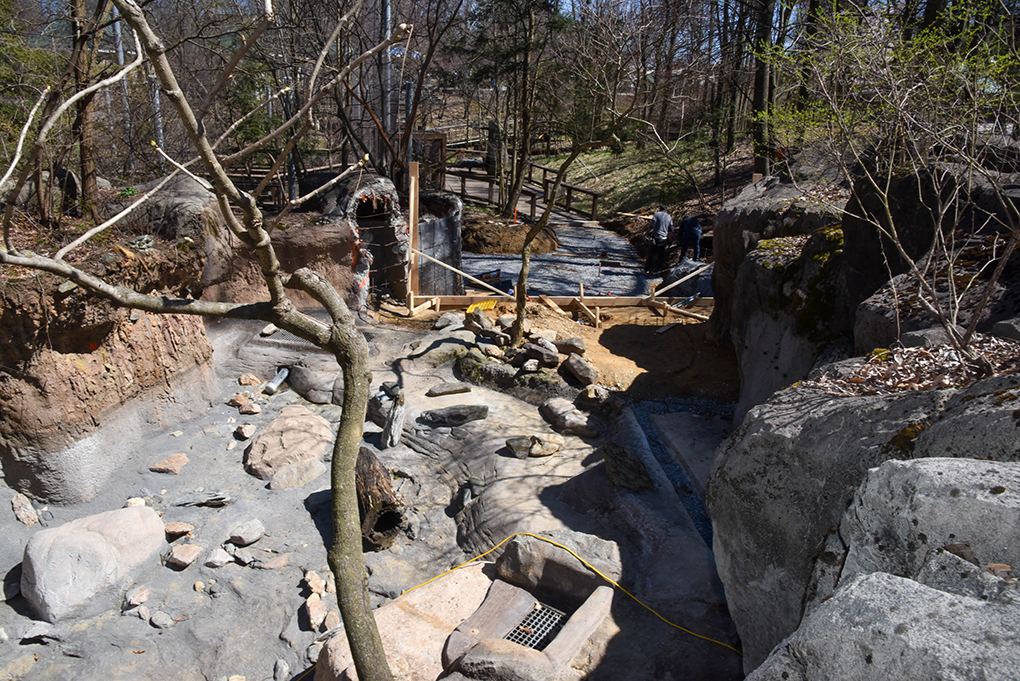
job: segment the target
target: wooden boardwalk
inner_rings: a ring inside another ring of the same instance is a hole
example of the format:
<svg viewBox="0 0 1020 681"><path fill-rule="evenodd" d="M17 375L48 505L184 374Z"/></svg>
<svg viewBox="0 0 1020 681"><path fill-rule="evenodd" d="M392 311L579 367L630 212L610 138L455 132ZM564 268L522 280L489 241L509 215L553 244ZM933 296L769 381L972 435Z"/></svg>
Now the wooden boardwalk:
<svg viewBox="0 0 1020 681"><path fill-rule="evenodd" d="M447 172L445 180L446 191L456 194L465 200L473 201L477 203L493 205L497 199L498 187L494 185L492 177L481 173L465 172L455 174ZM533 206L535 221L541 216L546 208L542 187L526 183L517 205L519 221L531 221ZM591 220L587 214L574 211L568 211L561 206L556 205L550 217L549 224L598 223Z"/></svg>

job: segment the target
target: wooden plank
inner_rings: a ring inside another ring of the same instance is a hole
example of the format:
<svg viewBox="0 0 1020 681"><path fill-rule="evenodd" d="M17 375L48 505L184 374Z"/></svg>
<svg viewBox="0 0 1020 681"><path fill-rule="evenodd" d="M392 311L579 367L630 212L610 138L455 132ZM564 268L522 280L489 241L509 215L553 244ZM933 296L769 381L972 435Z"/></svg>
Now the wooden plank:
<svg viewBox="0 0 1020 681"><path fill-rule="evenodd" d="M440 309L439 298L433 297L420 304L415 305L410 311L409 316L413 317L420 312L428 308Z"/></svg>
<svg viewBox="0 0 1020 681"><path fill-rule="evenodd" d="M682 283L683 283L700 274L707 270L712 264L708 264L691 273L659 290L654 291L650 299L655 299L658 295L667 291Z"/></svg>
<svg viewBox="0 0 1020 681"><path fill-rule="evenodd" d="M495 293L506 297L512 300L516 300L515 297L492 286L487 283L469 275L462 271L417 250L412 250L413 253L425 258L430 261L440 265L462 276L485 289L489 290Z"/></svg>
<svg viewBox="0 0 1020 681"><path fill-rule="evenodd" d="M420 291L419 282L419 260L414 254L419 248L418 222L419 212L419 162L410 162L409 167L409 219L411 256L409 260L408 287L409 291L416 294Z"/></svg>
<svg viewBox="0 0 1020 681"><path fill-rule="evenodd" d="M699 321L707 322L710 319L707 316L691 312L684 309L667 304L661 301L653 301L648 304L666 312L672 312L682 316L695 319Z"/></svg>
<svg viewBox="0 0 1020 681"><path fill-rule="evenodd" d="M579 299L575 299L576 304L579 308L581 312L585 314L592 322L597 328L598 322L598 317L586 306L584 302Z"/></svg>
<svg viewBox="0 0 1020 681"><path fill-rule="evenodd" d="M558 314L562 316L569 316L567 312L565 311L555 302L548 296L544 294L539 296L539 300L552 310Z"/></svg>
<svg viewBox="0 0 1020 681"><path fill-rule="evenodd" d="M655 334L662 334L667 332L678 325L677 321L666 325L657 330Z"/></svg>

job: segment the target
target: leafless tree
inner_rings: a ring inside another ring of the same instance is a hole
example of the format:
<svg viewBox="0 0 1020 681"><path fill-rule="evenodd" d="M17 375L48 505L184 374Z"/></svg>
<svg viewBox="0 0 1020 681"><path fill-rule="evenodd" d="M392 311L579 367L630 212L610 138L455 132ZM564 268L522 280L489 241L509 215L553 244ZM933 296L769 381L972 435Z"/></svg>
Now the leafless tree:
<svg viewBox="0 0 1020 681"><path fill-rule="evenodd" d="M65 99L44 94L32 113L43 112L38 129L30 121L23 130L16 155L2 178L16 177L14 198L33 170L33 160L47 148L49 132L66 112L101 89L119 82L147 61L197 157L184 163L163 152L178 172L190 173L196 162L211 183L202 180L216 199L224 222L233 235L252 250L268 288L268 299L257 303L214 302L143 293L104 280L65 259L81 242L103 231L147 198L143 195L130 208L48 257L16 249L12 235L13 197L5 207L0 262L59 276L116 305L159 314L184 314L269 321L331 352L337 359L344 377L343 410L333 452L331 479L333 505L334 545L328 549L329 564L337 579L337 599L359 677L366 681L388 681L391 677L369 602L356 494L355 466L361 441L370 381L367 344L343 298L321 275L304 267L290 273L283 272L270 238L273 225L265 220L255 198L297 143L314 127L314 106L342 84L358 66L404 38L411 28L403 24L391 37L363 51L327 77L321 67L330 46L327 42L310 68L300 107L284 122L240 150L225 154L217 150L220 140L210 138L208 114L258 37L274 22L272 1L267 0L250 36L239 47L205 91L198 107L179 82L167 44L156 34L136 0L112 0L134 37L137 58L129 66ZM274 143L281 147L259 188L250 193L239 190L227 173L227 168ZM287 294L293 290L305 292L325 307L331 322L324 323L298 310ZM352 12L340 18L335 35L353 21ZM228 133L240 123L238 119L227 129ZM26 143L31 145L26 159L24 152Z"/></svg>

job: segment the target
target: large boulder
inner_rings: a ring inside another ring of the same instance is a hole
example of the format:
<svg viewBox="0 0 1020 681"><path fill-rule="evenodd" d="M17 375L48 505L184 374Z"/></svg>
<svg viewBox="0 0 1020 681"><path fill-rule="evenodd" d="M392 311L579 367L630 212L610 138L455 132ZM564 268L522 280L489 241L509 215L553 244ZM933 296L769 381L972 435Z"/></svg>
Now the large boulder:
<svg viewBox="0 0 1020 681"><path fill-rule="evenodd" d="M316 461L329 460L334 436L329 422L300 405L291 405L283 408L278 416L254 438L244 457L244 466L249 473L267 481L287 466L298 465L307 466Z"/></svg>
<svg viewBox="0 0 1020 681"><path fill-rule="evenodd" d="M717 342L729 343L732 308L737 296L736 283L739 268L745 257L762 239L809 234L825 227L839 225L841 218L840 206L833 206L811 195L814 188L811 184L782 184L777 177L768 177L743 189L736 197L725 203L714 219L713 228L714 267L712 285L716 301L710 323L711 332Z"/></svg>
<svg viewBox="0 0 1020 681"><path fill-rule="evenodd" d="M870 472L858 491L840 526L840 535L849 546L839 582L853 579L856 575L883 572L916 578L933 552L946 546L966 542L978 564L1020 565L1020 464L947 458L932 458L912 461L888 461Z"/></svg>
<svg viewBox="0 0 1020 681"><path fill-rule="evenodd" d="M921 391L887 395L836 397L803 385L785 390L749 412L742 425L717 453L708 485L707 502L713 522L715 555L731 613L744 645L745 669L749 672L764 660L770 650L799 626L806 607L829 598L842 572L846 576L842 543L852 533L843 516L869 470L887 461L941 457L978 457L1015 463L1020 457L1015 422L1016 400L1020 398L1020 375L989 378L961 391ZM922 512L922 499L911 499L915 509L906 517L917 536L894 543L886 530L874 530L876 545L925 547L920 534L929 538L929 546L967 538L953 529L940 532L922 526L939 518L933 511ZM965 484L953 483L945 495L967 494ZM931 478L937 479L957 464L942 462ZM981 556L987 562L1009 562L1014 554L1007 552L1001 561L995 555ZM902 490L920 489L920 482L900 481ZM986 497L994 487L1009 489L1007 482L988 482ZM888 570L903 573L890 562ZM990 471L998 464L983 462ZM915 471L929 470L920 464Z"/></svg>
<svg viewBox="0 0 1020 681"><path fill-rule="evenodd" d="M948 399L950 392L916 392L893 396L835 397L812 388L798 387L776 393L769 401L752 409L734 434L718 450L707 485L707 503L713 526L713 544L719 575L725 587L730 611L743 643L745 671L751 671L764 660L772 648L799 626L815 559L831 528L837 526L867 470L894 456L903 456L904 433L931 419Z"/></svg>
<svg viewBox="0 0 1020 681"><path fill-rule="evenodd" d="M1014 491L1020 488L1020 464L934 458L912 461L888 461L870 471L842 520L836 554L831 561L842 565L836 586L818 591L799 629L774 650L767 661L749 678L757 680L837 678L883 679L891 677L913 680L968 678L975 668L990 678L1015 678L1020 672L1020 650L1012 640L1020 619L1017 583L1003 578L1005 569L996 565L1017 565L1020 560L1020 501Z"/></svg>
<svg viewBox="0 0 1020 681"><path fill-rule="evenodd" d="M852 328L853 309L849 304L841 285L842 233L837 227L823 229L813 235L762 240L740 265L733 302L730 340L738 358L741 392L735 418L740 419L753 406L765 401L774 391L804 378L824 351L837 340L849 335Z"/></svg>
<svg viewBox="0 0 1020 681"><path fill-rule="evenodd" d="M131 212L124 220L124 224L142 234L147 234L175 244L180 252L196 251L201 254L204 266L193 293L198 296L204 288L223 281L231 276L235 240L225 226L215 196L191 177L181 174L172 179L143 204ZM156 187L163 179L159 179L133 188L136 192L123 192L108 199L101 207L105 216L111 217L135 201L138 195L144 194Z"/></svg>
<svg viewBox="0 0 1020 681"><path fill-rule="evenodd" d="M1020 609L1009 600L987 602L976 598L955 596L901 577L879 572L861 576L851 582L809 617L798 631L784 642L761 667L748 677L748 681L812 681L818 679L853 679L861 681L882 681L892 678L908 681L953 681L972 678L1005 679L1019 678L1020 670L1015 633L1020 625Z"/></svg>
<svg viewBox="0 0 1020 681"><path fill-rule="evenodd" d="M118 600L110 593L127 584L121 582L140 566L154 561L165 541L164 524L154 510L146 506L134 506L91 516L66 523L58 527L41 531L32 536L25 548L21 582L21 592L39 617L48 622L55 622L75 614L92 614L114 607Z"/></svg>

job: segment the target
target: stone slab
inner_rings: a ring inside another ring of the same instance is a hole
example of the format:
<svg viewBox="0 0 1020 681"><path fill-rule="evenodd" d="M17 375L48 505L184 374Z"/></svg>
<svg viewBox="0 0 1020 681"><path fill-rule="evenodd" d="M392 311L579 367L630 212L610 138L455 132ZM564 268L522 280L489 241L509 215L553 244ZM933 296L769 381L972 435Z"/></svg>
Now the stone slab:
<svg viewBox="0 0 1020 681"><path fill-rule="evenodd" d="M427 585L414 590L376 610L375 616L393 675L394 681L433 681L443 673L441 658L443 647L449 634L481 605L493 580L491 566L478 562L451 573ZM319 656L314 681L354 681L357 677L345 635L341 632L327 642Z"/></svg>

